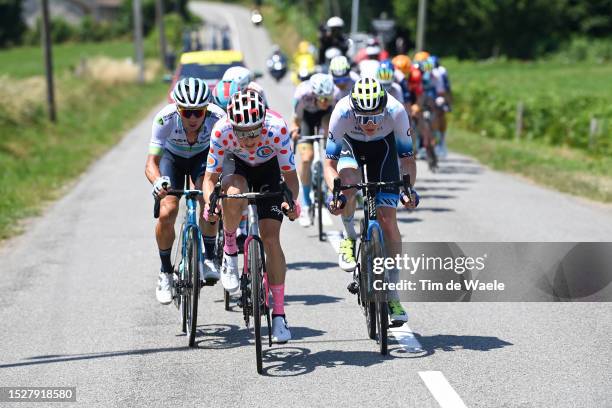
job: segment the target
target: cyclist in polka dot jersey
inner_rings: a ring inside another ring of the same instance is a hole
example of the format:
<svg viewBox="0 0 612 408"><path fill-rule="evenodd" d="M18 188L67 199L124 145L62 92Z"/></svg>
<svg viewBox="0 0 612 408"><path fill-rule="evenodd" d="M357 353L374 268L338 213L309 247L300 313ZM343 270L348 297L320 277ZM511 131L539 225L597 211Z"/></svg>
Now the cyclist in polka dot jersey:
<svg viewBox="0 0 612 408"><path fill-rule="evenodd" d="M204 201L210 206L210 195L223 172L222 187L227 194L243 193L249 191L279 191L282 177L296 200L298 196L299 185L290 135L285 122L279 114L265 108L265 104L260 94L252 90L245 90L233 95L227 110L228 115L216 123L211 132L211 139L204 182ZM273 299L272 322L272 340L279 343L287 342L291 337L284 312L284 300L286 265L284 254L280 242L280 230L284 210L289 220L294 220L300 215L300 204L294 199L294 209L289 212L289 204L279 197L258 200L257 207L260 233L266 255L266 267ZM224 254L221 270L221 283L229 293L239 292L236 232L242 213L247 203L243 200L228 199L223 201ZM215 214L208 220L215 221L219 216Z"/></svg>

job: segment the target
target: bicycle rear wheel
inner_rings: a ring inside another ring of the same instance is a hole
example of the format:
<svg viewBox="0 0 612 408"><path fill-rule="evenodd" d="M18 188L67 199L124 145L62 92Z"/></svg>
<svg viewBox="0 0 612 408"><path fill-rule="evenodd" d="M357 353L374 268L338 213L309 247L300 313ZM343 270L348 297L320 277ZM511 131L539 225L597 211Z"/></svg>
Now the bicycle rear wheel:
<svg viewBox="0 0 612 408"><path fill-rule="evenodd" d="M252 239L249 243L248 248L248 261L249 271L251 278L251 287L252 305L254 324L254 332L256 351L256 362L258 374L262 374L263 370L262 353L261 320L264 305L263 292L263 264L260 253L260 244L256 239Z"/></svg>
<svg viewBox="0 0 612 408"><path fill-rule="evenodd" d="M324 197L323 196L322 184L322 180L319 180L317 192L316 191L317 197L317 211L318 221L319 241L325 241L325 235L323 229L323 225L322 214Z"/></svg>
<svg viewBox="0 0 612 408"><path fill-rule="evenodd" d="M200 285L198 236L196 228L191 228L188 235L187 252L187 264L185 265L187 269L187 276L185 292L185 308L187 312L187 327L189 343L190 348L194 346L197 329L198 302Z"/></svg>

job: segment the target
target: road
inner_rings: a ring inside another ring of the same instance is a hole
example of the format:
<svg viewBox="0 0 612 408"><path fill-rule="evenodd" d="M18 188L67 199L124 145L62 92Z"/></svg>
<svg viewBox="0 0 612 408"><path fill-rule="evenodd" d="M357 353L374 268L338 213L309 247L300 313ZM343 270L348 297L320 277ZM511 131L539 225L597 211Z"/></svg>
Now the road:
<svg viewBox="0 0 612 408"><path fill-rule="evenodd" d="M114 148L93 166L43 216L31 222L27 232L0 248L0 318L4 322L0 337L0 386L77 386L77 406L123 407L128 406L317 406L456 407L612 407L611 360L612 308L609 303L487 303L449 304L420 303L408 305L409 325L394 333L389 356L381 357L367 334L356 301L345 289L349 276L337 268L334 246L316 241L314 230L303 230L295 223L284 222L282 237L288 263L286 310L294 340L283 346L276 345L264 352L264 376L256 375L252 337L242 325L240 310L223 311L221 286L207 287L202 292L200 330L196 349L186 348L186 339L180 332L176 308L158 305L153 295L159 267L154 240L150 188L143 173L151 122L154 110ZM612 209L538 187L515 177L492 171L467 157L452 153L437 175L420 166L417 189L423 193L422 208L412 213L400 212L400 228L406 241L612 241ZM248 9L205 3L191 3L192 10L208 20L227 21L251 68L263 70L270 42L265 30L250 26ZM266 75L262 81L273 107L288 118L292 88L287 79L278 86ZM335 219L329 229L340 229Z"/></svg>

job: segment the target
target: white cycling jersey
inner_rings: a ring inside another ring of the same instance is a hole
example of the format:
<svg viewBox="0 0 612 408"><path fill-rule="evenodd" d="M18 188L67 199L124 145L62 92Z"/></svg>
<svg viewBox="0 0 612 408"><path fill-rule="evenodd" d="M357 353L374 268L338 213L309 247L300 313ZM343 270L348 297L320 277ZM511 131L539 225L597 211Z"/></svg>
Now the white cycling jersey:
<svg viewBox="0 0 612 408"><path fill-rule="evenodd" d="M210 137L213 126L221 119L226 117L226 113L220 108L213 104L208 104L205 119L200 129L196 140L193 145L188 142L186 134L180 114L175 103L165 106L155 117L152 127L152 134L149 147L149 154L158 156L162 155L165 149L176 155L186 158L190 158L208 149L210 141Z"/></svg>
<svg viewBox="0 0 612 408"><path fill-rule="evenodd" d="M327 158L334 160L339 160L343 137L348 137L355 140L367 142L380 140L392 133L394 134L399 157L406 157L412 155L412 150L413 144L410 124L408 115L402 103L389 94L387 103L384 113L384 118L377 130L375 135L369 136L365 134L358 124L355 115L354 110L351 108L349 96L342 98L336 105L332 113L329 125L329 132L326 151Z"/></svg>
<svg viewBox="0 0 612 408"><path fill-rule="evenodd" d="M404 101L403 92L401 87L398 83L394 82L389 85L384 87L390 96L391 95L401 103L402 103L406 102Z"/></svg>
<svg viewBox="0 0 612 408"><path fill-rule="evenodd" d="M229 152L251 166L256 166L277 157L280 170L284 172L295 170L295 160L292 148L291 138L284 120L280 114L268 109L262 130L261 140L257 146L250 150L241 147L234 133L233 127L227 118L218 121L212 131L211 147L208 155L206 172L215 173L221 173L223 169L224 158Z"/></svg>

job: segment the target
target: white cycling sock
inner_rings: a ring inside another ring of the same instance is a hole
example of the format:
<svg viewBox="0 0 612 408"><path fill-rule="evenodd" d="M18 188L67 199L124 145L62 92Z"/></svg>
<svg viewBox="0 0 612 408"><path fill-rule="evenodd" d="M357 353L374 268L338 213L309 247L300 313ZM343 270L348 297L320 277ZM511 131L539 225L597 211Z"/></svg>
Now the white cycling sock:
<svg viewBox="0 0 612 408"><path fill-rule="evenodd" d="M355 230L354 223L354 215L352 215L349 217L341 216L342 220L345 230L345 237L349 238L353 240L356 240L358 236Z"/></svg>

